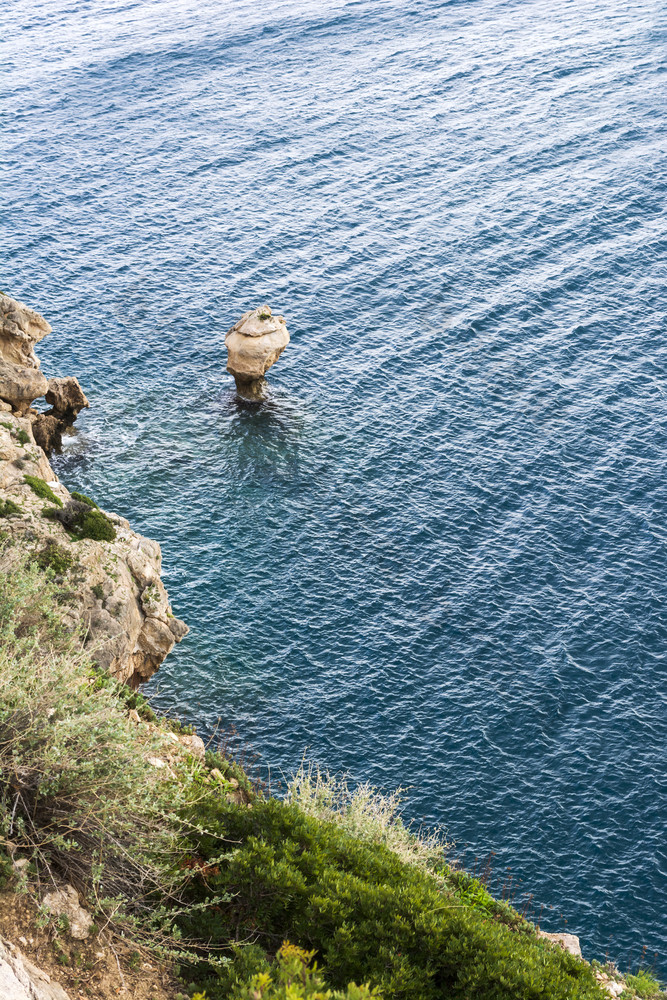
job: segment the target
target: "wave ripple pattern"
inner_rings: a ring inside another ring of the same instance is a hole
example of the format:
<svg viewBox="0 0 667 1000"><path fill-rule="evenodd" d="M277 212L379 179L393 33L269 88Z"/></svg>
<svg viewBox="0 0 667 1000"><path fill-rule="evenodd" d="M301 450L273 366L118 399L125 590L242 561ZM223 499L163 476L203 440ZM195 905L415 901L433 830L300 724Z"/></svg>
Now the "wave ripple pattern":
<svg viewBox="0 0 667 1000"><path fill-rule="evenodd" d="M388 788L406 785L409 816L445 826L468 862L494 851L496 877L507 872L546 907L541 925L581 933L586 954L636 964L642 948L667 954L666 870L667 426L665 315L665 21L660 3L590 0L304 1L23 0L0 10L3 206L2 287L45 312L57 332L39 351L49 373L77 374L93 404L58 467L63 478L163 542L167 581L176 608L193 630L157 676L156 701L212 731L232 725L275 771L292 769L303 755ZM293 342L271 374L271 399L261 408L239 405L225 370L224 332L245 310L265 301L286 314Z"/></svg>

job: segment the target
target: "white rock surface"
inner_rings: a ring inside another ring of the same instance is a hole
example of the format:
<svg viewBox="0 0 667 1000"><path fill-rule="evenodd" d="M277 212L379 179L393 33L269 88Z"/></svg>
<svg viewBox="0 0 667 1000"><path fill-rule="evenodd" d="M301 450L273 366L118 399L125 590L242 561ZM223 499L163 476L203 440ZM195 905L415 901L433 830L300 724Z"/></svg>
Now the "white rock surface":
<svg viewBox="0 0 667 1000"><path fill-rule="evenodd" d="M549 940L574 956L581 958L582 954L579 939L576 935L567 933L549 933L538 929L538 937Z"/></svg>
<svg viewBox="0 0 667 1000"><path fill-rule="evenodd" d="M0 937L0 999L5 1000L70 1000L69 996L59 984L52 981L47 973L37 968L24 957L19 949Z"/></svg>
<svg viewBox="0 0 667 1000"><path fill-rule="evenodd" d="M57 890L44 896L42 903L45 909L57 917L63 916L67 918L68 924L68 932L71 937L78 940L84 940L89 937L94 922L91 914L80 905L77 892L70 884L61 889Z"/></svg>

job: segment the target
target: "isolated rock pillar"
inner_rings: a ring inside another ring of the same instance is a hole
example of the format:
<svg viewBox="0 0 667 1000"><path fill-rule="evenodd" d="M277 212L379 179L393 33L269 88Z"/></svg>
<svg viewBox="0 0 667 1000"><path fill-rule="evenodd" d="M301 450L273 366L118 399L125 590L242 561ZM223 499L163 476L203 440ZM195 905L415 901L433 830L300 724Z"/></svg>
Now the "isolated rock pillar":
<svg viewBox="0 0 667 1000"><path fill-rule="evenodd" d="M225 342L228 352L227 370L234 376L237 388L240 394L249 398L261 398L264 375L277 360L289 342L290 338L283 316L273 316L269 306L262 306L244 314L238 322L230 329L225 338Z"/></svg>

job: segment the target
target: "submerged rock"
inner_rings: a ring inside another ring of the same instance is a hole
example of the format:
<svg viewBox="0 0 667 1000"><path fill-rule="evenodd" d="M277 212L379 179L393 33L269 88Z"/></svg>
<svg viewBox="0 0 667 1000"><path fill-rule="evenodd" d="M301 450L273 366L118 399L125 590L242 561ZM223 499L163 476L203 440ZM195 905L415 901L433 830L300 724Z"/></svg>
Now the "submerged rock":
<svg viewBox="0 0 667 1000"><path fill-rule="evenodd" d="M273 316L268 306L262 306L244 314L241 318L228 332L225 338L225 342L228 352L227 370L234 376L237 388L241 395L253 399L262 398L263 392L264 375L277 360L288 344L290 339L283 316Z"/></svg>

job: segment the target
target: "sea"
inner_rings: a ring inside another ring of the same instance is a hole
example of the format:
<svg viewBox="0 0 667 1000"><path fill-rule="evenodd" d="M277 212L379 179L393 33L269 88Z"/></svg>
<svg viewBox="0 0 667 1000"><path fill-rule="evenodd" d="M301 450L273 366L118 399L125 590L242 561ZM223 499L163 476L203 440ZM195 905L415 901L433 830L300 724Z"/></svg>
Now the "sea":
<svg viewBox="0 0 667 1000"><path fill-rule="evenodd" d="M48 376L77 375L91 403L55 464L59 477L162 543L164 576L174 609L192 629L146 689L154 703L245 758L277 793L302 761L388 792L402 787L405 821L446 832L454 856L548 929L579 934L586 957L667 971L667 266L667 17L658 0L197 0L11 0L0 7L0 288L46 315L54 331L37 349ZM292 342L270 373L264 403L242 402L226 369L225 332L245 311L265 304L286 318Z"/></svg>

